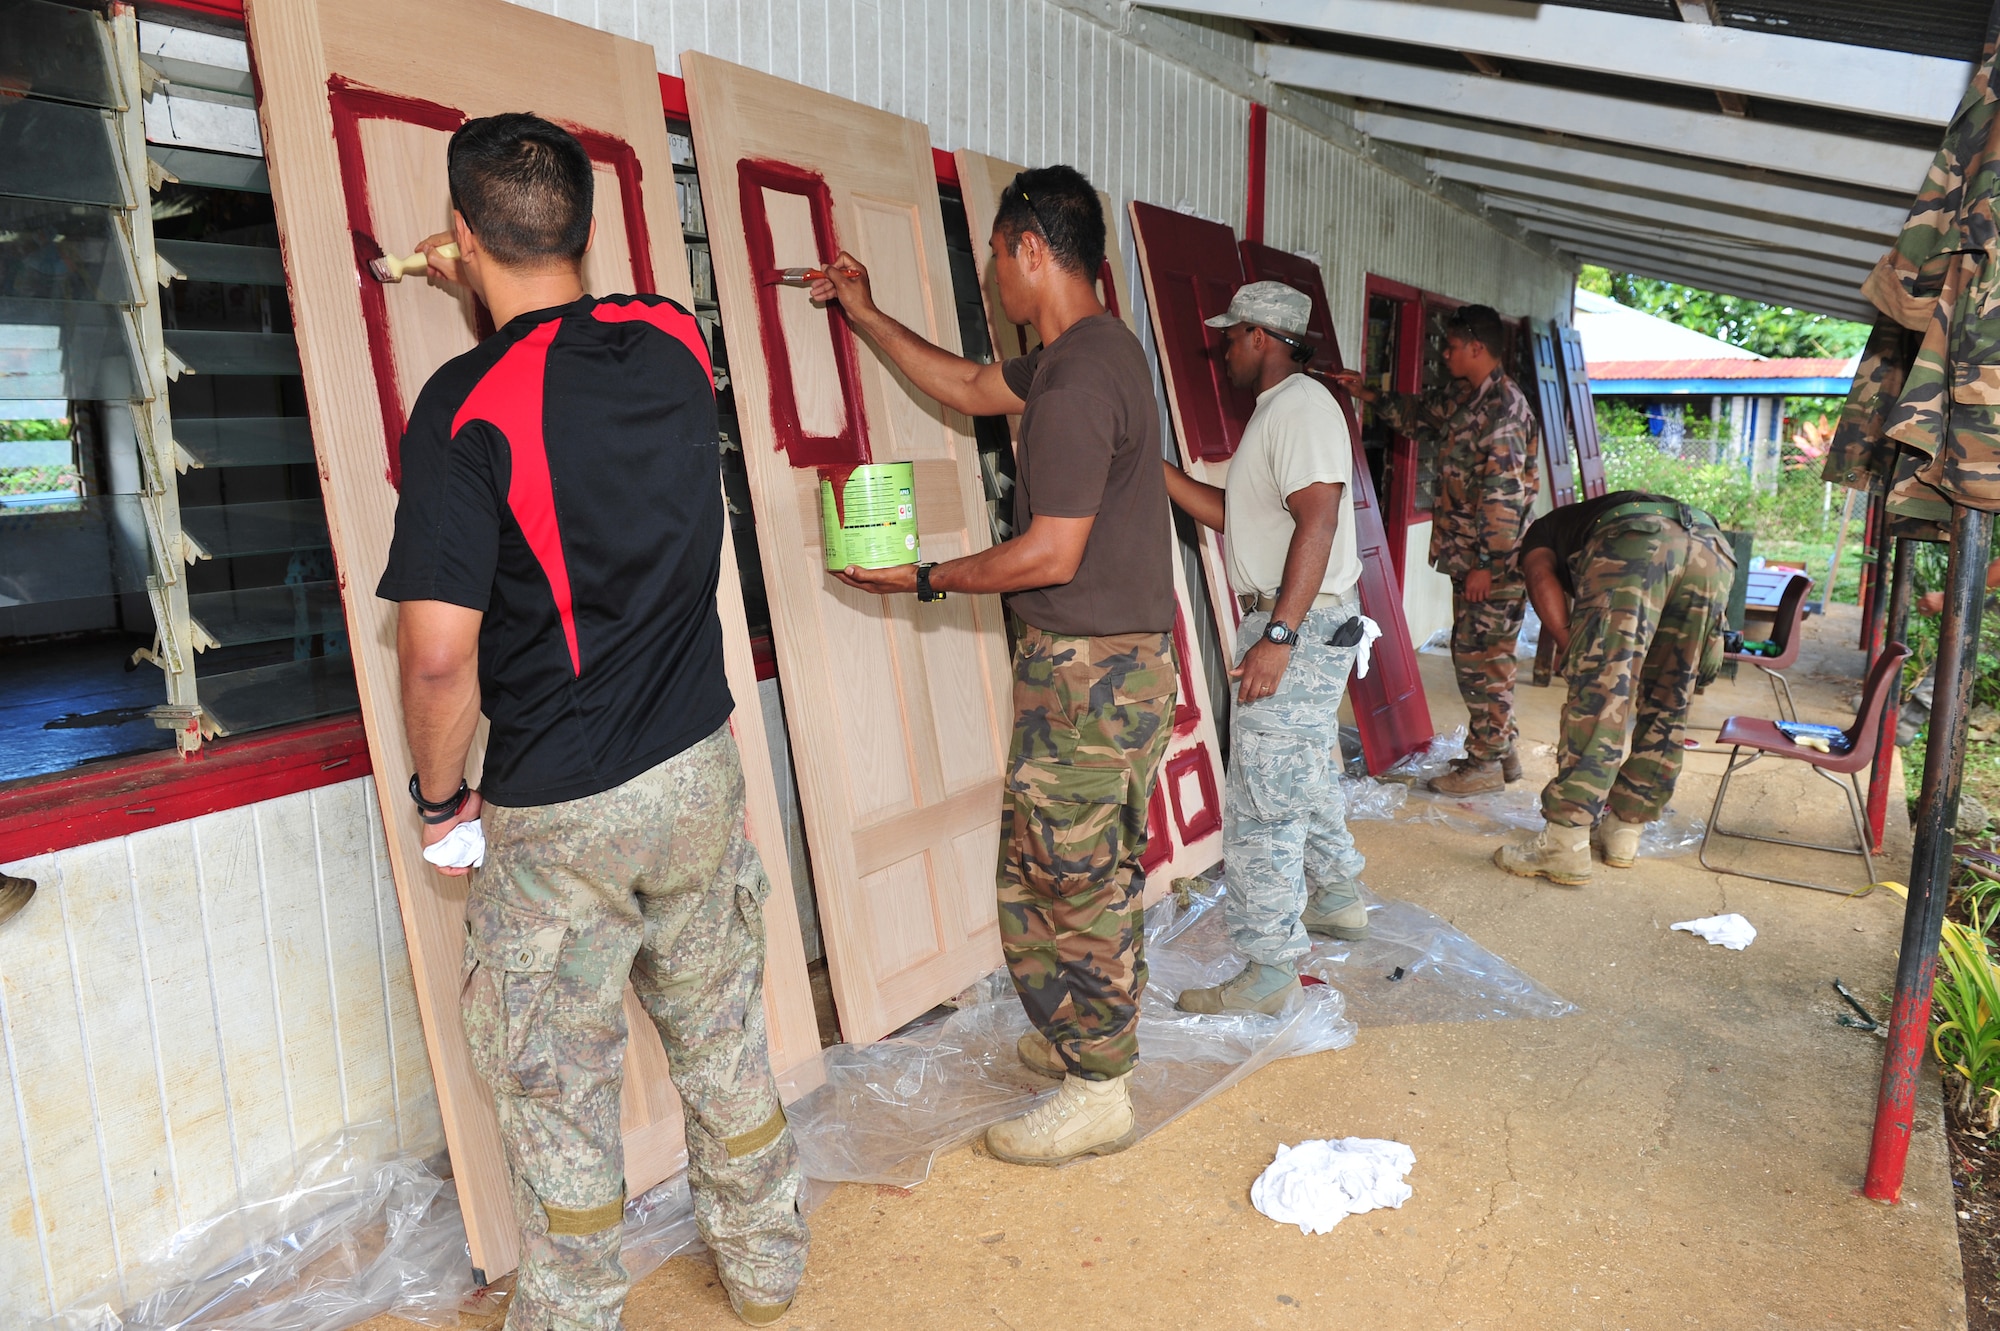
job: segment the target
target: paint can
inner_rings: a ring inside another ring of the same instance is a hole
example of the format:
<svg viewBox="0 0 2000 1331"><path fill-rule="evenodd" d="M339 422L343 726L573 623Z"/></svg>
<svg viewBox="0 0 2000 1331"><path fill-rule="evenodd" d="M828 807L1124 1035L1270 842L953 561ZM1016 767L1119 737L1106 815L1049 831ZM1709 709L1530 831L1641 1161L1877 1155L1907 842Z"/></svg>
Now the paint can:
<svg viewBox="0 0 2000 1331"><path fill-rule="evenodd" d="M919 560L912 463L903 462L859 465L843 476L822 474L820 485L825 566L831 571L847 567L882 568L913 564ZM837 498L835 484L843 487Z"/></svg>

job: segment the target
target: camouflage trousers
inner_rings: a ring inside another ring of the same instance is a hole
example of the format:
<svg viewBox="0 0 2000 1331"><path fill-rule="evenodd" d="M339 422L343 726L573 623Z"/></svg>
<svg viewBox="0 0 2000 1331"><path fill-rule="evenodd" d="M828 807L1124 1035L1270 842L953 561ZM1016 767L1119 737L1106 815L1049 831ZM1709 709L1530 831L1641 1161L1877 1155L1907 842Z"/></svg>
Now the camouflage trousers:
<svg viewBox="0 0 2000 1331"><path fill-rule="evenodd" d="M620 1259L625 1186L620 1107L627 1028L622 995L628 979L660 1035L683 1107L696 1223L729 1286L750 1303L778 1303L790 1298L803 1274L808 1234L798 1203L802 1174L769 1067L762 987L765 941L762 907L770 885L745 831L743 781L736 745L726 726L685 752L602 794L550 806L484 809L487 855L468 900L462 1019L475 1068L494 1094L523 1255L507 1320L509 1331L616 1331L629 1281Z"/></svg>
<svg viewBox="0 0 2000 1331"><path fill-rule="evenodd" d="M1548 822L1577 828L1592 825L1606 808L1623 822L1642 823L1657 820L1671 797L1683 764L1682 736L1697 684L1720 664L1720 629L1734 575L1734 560L1718 531L1703 524L1692 534L1667 516L1633 515L1600 523L1579 557L1568 652L1560 665L1568 684L1556 776L1542 791L1542 810Z"/></svg>
<svg viewBox="0 0 2000 1331"><path fill-rule="evenodd" d="M1462 579L1454 579L1451 651L1458 687L1470 713L1465 755L1477 761L1497 761L1516 741L1517 729L1512 712L1517 668L1517 642L1527 606L1525 583L1512 574L1495 574L1488 598L1479 604L1466 601L1462 594Z"/></svg>
<svg viewBox="0 0 2000 1331"><path fill-rule="evenodd" d="M999 925L1006 962L1023 1007L1071 1071L1089 1080L1108 1080L1129 1072L1137 1060L1137 1008L1147 980L1142 913L1149 799L1171 734L1177 681L1170 631L1095 637L1061 636L1023 625L1013 653L1015 719L1003 799L998 886Z"/></svg>
<svg viewBox="0 0 2000 1331"><path fill-rule="evenodd" d="M1347 828L1340 772L1339 709L1357 649L1328 644L1341 624L1360 613L1358 602L1312 609L1299 626L1299 636L1276 694L1231 708L1231 758L1225 782L1224 816L1225 912L1232 948L1249 960L1276 966L1290 966L1310 950L1311 942L1300 919L1310 895L1327 888L1352 888L1365 862ZM1238 630L1234 658L1237 662L1263 634L1269 614L1249 615Z"/></svg>

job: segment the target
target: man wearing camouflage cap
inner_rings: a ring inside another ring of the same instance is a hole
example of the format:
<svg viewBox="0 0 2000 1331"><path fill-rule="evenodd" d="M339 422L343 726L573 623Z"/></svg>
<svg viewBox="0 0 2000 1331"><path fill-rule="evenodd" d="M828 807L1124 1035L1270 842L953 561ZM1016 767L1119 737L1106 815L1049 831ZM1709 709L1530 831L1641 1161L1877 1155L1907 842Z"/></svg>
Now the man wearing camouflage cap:
<svg viewBox="0 0 2000 1331"><path fill-rule="evenodd" d="M1256 407L1228 468L1226 489L1197 482L1171 463L1164 468L1169 494L1194 519L1225 534L1228 577L1246 612L1235 642L1237 704L1231 714L1231 755L1224 801L1226 912L1232 946L1248 960L1243 972L1217 987L1184 990L1176 1005L1189 1012L1278 1011L1300 990L1297 963L1310 950L1309 932L1354 940L1366 936L1367 914L1355 881L1365 863L1345 825L1339 778L1339 706L1350 671L1367 638L1356 592L1361 566L1354 532L1351 441L1344 413L1327 388L1303 372L1314 351L1306 337L1311 305L1304 293L1268 280L1239 288L1227 312L1206 322L1224 330L1224 363L1232 384L1258 392Z"/></svg>
<svg viewBox="0 0 2000 1331"><path fill-rule="evenodd" d="M1512 705L1516 668L1516 644L1528 601L1516 554L1538 487L1535 418L1526 397L1502 369L1503 337L1500 316L1488 306L1460 307L1444 325L1443 362L1451 382L1422 395L1378 395L1356 372L1342 371L1339 379L1395 431L1438 443L1429 562L1453 581L1452 655L1459 688L1470 713L1465 757L1428 784L1441 793L1460 795L1500 790L1521 775Z"/></svg>

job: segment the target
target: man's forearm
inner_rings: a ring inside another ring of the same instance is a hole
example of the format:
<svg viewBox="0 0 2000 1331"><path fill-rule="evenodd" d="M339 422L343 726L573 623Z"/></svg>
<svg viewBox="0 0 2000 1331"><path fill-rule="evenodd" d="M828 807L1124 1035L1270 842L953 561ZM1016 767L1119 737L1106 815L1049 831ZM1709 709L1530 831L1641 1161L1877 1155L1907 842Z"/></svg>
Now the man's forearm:
<svg viewBox="0 0 2000 1331"><path fill-rule="evenodd" d="M1065 584L1075 576L1075 565L1066 559L1061 551L1031 540L1025 535L962 558L942 563L933 570L930 581L934 590L966 594L1003 594Z"/></svg>
<svg viewBox="0 0 2000 1331"><path fill-rule="evenodd" d="M1222 488L1195 480L1187 475L1183 469L1171 463L1163 462L1166 483L1171 501L1199 523L1217 531L1224 530L1225 507L1225 492Z"/></svg>
<svg viewBox="0 0 2000 1331"><path fill-rule="evenodd" d="M448 674L437 675L411 670L403 671L402 696L406 734L412 753L420 789L427 800L445 800L464 779L466 760L481 712L476 660Z"/></svg>
<svg viewBox="0 0 2000 1331"><path fill-rule="evenodd" d="M943 350L876 307L857 314L850 311L847 316L919 390L949 408L971 415L993 414L993 403L983 401L976 387L982 364Z"/></svg>

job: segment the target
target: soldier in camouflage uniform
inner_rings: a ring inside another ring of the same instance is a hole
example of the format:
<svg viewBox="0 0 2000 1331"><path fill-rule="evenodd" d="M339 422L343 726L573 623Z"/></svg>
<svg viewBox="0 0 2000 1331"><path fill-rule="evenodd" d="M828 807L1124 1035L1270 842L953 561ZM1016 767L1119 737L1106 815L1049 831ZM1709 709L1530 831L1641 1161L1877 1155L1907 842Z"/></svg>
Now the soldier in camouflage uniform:
<svg viewBox="0 0 2000 1331"><path fill-rule="evenodd" d="M1174 707L1172 542L1151 367L1132 330L1102 306L1095 288L1104 253L1105 221L1097 194L1080 173L1058 165L1022 173L1003 190L990 237L993 282L1007 321L1034 326L1041 346L1004 364L978 364L936 346L874 305L865 266L843 252L813 289L814 300L840 300L849 321L921 391L966 415L1019 415L1013 539L963 558L890 569L847 568L836 575L853 587L880 594L915 592L922 603L961 593L1004 593L1014 632L1014 729L1004 787L997 892L1002 948L1032 1029L1017 1044L1024 1065L1062 1081L1061 1090L1026 1114L987 1129L988 1152L1008 1162L1044 1166L1123 1150L1138 1139L1128 1083L1138 1055L1137 1014L1146 979L1142 915L1148 802L1168 743Z"/></svg>
<svg viewBox="0 0 2000 1331"><path fill-rule="evenodd" d="M1521 546L1528 589L1568 684L1556 775L1542 792L1545 829L1524 844L1502 846L1495 862L1512 873L1580 886L1592 876L1589 840L1599 818L1604 860L1613 867L1631 867L1644 825L1660 816L1672 794L1683 763L1682 734L1696 688L1712 679L1722 660L1721 629L1735 570L1731 548L1708 515L1669 497L1626 490L1557 509L1533 524Z"/></svg>
<svg viewBox="0 0 2000 1331"><path fill-rule="evenodd" d="M1886 435L1927 455L1928 464L1892 490L1890 511L1933 520L1948 516L1948 501L1991 511L2000 509L2000 239L1993 220L1993 201L2000 188L2000 91L1994 87L1995 52L2000 50L2000 9L1989 23L1984 53L1894 246L1863 285L1863 291L1884 315L1922 338L1884 427ZM1856 378L1855 399L1874 391L1862 378Z"/></svg>
<svg viewBox="0 0 2000 1331"><path fill-rule="evenodd" d="M1356 590L1361 570L1352 514L1353 443L1347 416L1331 392L1302 369L1314 352L1307 339L1312 304L1303 293L1275 281L1241 287L1226 313L1207 322L1225 329L1224 366L1233 384L1258 394L1222 489L1197 482L1169 463L1165 470L1170 496L1196 520L1224 533L1230 586L1243 598L1245 612L1233 653L1238 690L1231 716L1231 754L1224 800L1225 909L1231 944L1247 960L1243 971L1218 986L1186 989L1176 1001L1184 1012L1278 1011L1300 991L1297 969L1314 933L1347 939L1365 938L1368 925L1357 879L1365 863L1346 827L1340 776L1339 710L1350 672L1367 639Z"/></svg>
<svg viewBox="0 0 2000 1331"><path fill-rule="evenodd" d="M1488 306L1465 306L1445 323L1444 364L1452 379L1443 387L1422 395L1379 395L1352 371L1342 380L1397 432L1436 442L1437 456L1429 563L1452 580L1453 592L1452 655L1459 688L1470 713L1465 757L1428 784L1441 793L1468 794L1499 790L1520 776L1513 708L1517 642L1528 599L1515 554L1538 490L1537 425L1528 399L1501 367L1504 343L1500 317Z"/></svg>
<svg viewBox="0 0 2000 1331"><path fill-rule="evenodd" d="M693 317L660 296L588 297L579 270L592 219L592 164L572 135L531 115L474 119L453 134L448 153L455 231L423 242L434 276L480 296L500 329L430 377L401 440L402 474L394 536L377 595L397 602L403 721L416 770L409 782L425 842L447 874L475 874L466 908L461 1017L472 1065L494 1098L522 1257L506 1321L511 1331L617 1331L629 1279L620 1259L627 1188L620 1113L627 1031L622 995L629 979L663 1042L681 1102L696 1220L736 1314L759 1327L784 1315L803 1276L809 1232L799 1207L801 1169L769 1065L763 999L765 874L748 839L716 593L725 546L714 391L704 357L673 330ZM491 721L477 792L463 779L480 711Z"/></svg>

